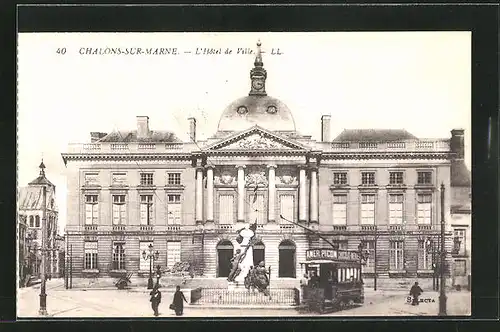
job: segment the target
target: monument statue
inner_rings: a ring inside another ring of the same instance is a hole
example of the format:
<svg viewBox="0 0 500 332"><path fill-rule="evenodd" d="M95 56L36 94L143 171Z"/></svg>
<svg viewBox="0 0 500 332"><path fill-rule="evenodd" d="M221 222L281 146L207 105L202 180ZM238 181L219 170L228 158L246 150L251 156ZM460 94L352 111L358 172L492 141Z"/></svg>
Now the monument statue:
<svg viewBox="0 0 500 332"><path fill-rule="evenodd" d="M255 234L256 224L250 225L248 224L243 228L238 231L238 236L237 241L240 247L236 252L236 254L231 260L231 271L228 278L228 281L233 282L234 281L238 283L244 283L245 277L247 276L251 266L253 266L253 238Z"/></svg>

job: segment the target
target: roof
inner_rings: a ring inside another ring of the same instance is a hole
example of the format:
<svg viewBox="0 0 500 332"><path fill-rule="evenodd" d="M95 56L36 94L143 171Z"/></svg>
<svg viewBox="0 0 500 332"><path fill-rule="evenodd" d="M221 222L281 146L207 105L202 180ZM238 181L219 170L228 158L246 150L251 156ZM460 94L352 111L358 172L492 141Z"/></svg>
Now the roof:
<svg viewBox="0 0 500 332"><path fill-rule="evenodd" d="M137 130L132 130L130 131L113 131L102 138L97 142L160 142L171 143L182 142L173 132L165 131L150 131L148 137L144 138L137 138Z"/></svg>
<svg viewBox="0 0 500 332"><path fill-rule="evenodd" d="M333 140L336 141L365 142L370 141L378 142L397 141L413 139L417 139L417 137L413 135L404 129L345 129Z"/></svg>
<svg viewBox="0 0 500 332"><path fill-rule="evenodd" d="M282 131L295 132L296 128L294 119L290 110L283 102L276 98L266 95L249 95L237 99L228 105L221 115L218 126L218 132L231 131L241 131L249 128L255 125L265 128L272 131Z"/></svg>
<svg viewBox="0 0 500 332"><path fill-rule="evenodd" d="M42 174L39 176L34 180L30 182L29 181L29 185L46 185L54 187L56 186L50 182L45 176L45 175Z"/></svg>
<svg viewBox="0 0 500 332"><path fill-rule="evenodd" d="M42 204L43 198L43 188L39 186L29 186L25 187L19 188L18 193L18 202L19 210L41 210L43 206ZM51 190L47 190L47 209L57 210L55 202L55 190ZM53 208L51 205L52 199L54 203Z"/></svg>
<svg viewBox="0 0 500 332"><path fill-rule="evenodd" d="M465 164L464 160L452 160L451 165L451 179L450 179L452 187L471 187L471 172L467 168Z"/></svg>

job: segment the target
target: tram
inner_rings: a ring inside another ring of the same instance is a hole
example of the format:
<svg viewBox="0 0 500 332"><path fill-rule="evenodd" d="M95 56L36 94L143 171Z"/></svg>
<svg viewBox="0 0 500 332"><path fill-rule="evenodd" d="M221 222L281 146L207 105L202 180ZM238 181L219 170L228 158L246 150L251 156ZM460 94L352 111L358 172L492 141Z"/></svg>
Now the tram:
<svg viewBox="0 0 500 332"><path fill-rule="evenodd" d="M358 252L345 250L333 249L310 249L306 251L306 262L301 263L302 270L309 276L307 285L302 285L302 303L300 307L309 311L321 313L331 312L345 309L364 302L364 289L361 274L362 261L359 256Z"/></svg>

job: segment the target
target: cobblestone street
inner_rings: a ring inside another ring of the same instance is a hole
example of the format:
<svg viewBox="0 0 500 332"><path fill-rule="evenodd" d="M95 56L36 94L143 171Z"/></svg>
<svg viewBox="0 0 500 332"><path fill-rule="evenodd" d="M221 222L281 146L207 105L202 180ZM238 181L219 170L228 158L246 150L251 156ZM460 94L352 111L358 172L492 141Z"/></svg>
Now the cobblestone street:
<svg viewBox="0 0 500 332"><path fill-rule="evenodd" d="M61 280L47 281L47 307L49 318L90 317L153 317L147 289L139 288L123 291L111 289L107 290L85 290L79 289L65 290ZM338 312L327 314L326 316L400 316L438 315L438 292L426 292L422 299L430 299L436 302L422 303L418 306L412 306L406 303L407 291L375 291L367 289L365 293L365 305ZM266 309L262 307L248 308L210 307L191 305L185 305L184 317L247 317L270 316L277 317L317 316L317 314L301 313L292 308L272 308ZM18 314L19 318L28 317L38 317L39 299L39 285L21 289L18 294ZM470 292L449 292L448 297L448 315L470 315ZM173 292L162 289L163 298L160 308L160 317L176 317L172 310L168 310L168 305L172 302Z"/></svg>

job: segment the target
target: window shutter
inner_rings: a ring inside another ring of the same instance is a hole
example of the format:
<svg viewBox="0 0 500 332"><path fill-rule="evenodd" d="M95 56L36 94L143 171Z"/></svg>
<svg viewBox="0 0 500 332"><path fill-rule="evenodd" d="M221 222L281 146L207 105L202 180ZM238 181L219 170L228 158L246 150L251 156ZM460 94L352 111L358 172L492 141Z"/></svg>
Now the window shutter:
<svg viewBox="0 0 500 332"><path fill-rule="evenodd" d="M113 224L118 225L116 224L120 224L120 205L116 204L113 204Z"/></svg>
<svg viewBox="0 0 500 332"><path fill-rule="evenodd" d="M126 221L126 205L124 204L120 205L119 204L120 214L120 221L123 225Z"/></svg>
<svg viewBox="0 0 500 332"><path fill-rule="evenodd" d="M88 225L92 224L92 210L93 212L92 204L86 204L85 208L85 224Z"/></svg>
<svg viewBox="0 0 500 332"><path fill-rule="evenodd" d="M147 205L145 204L140 204L140 219L141 225L146 225L147 223Z"/></svg>

